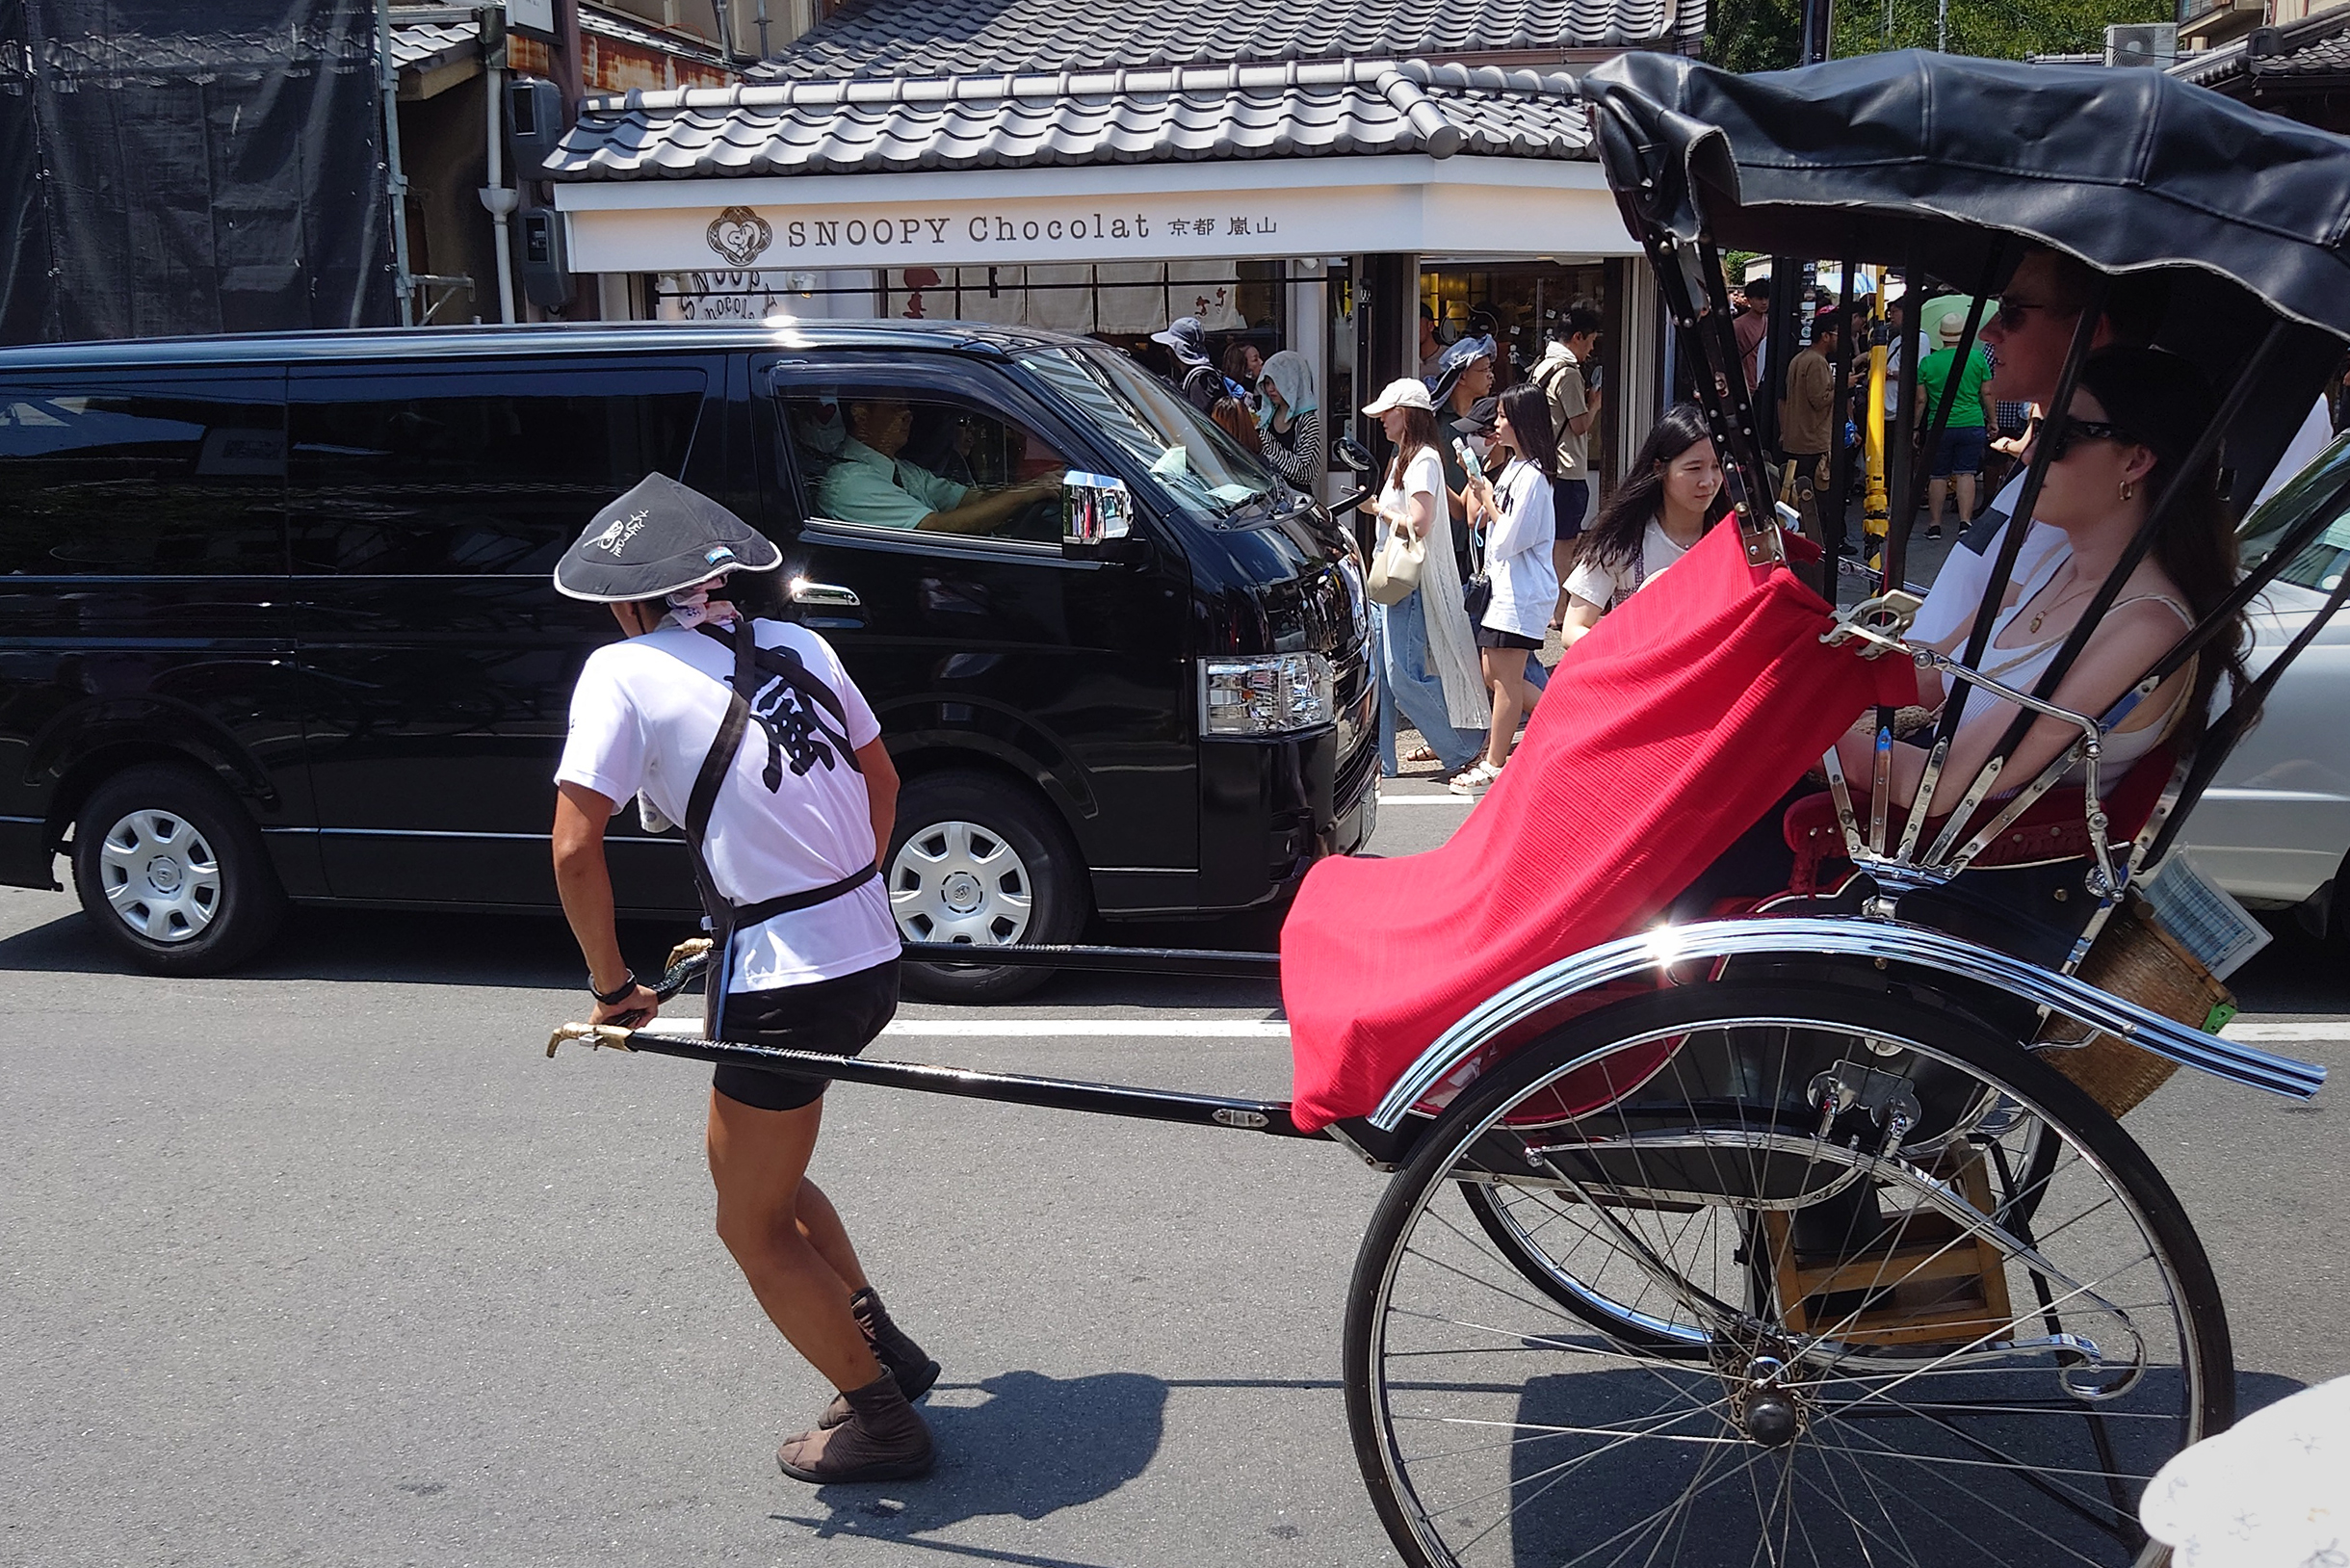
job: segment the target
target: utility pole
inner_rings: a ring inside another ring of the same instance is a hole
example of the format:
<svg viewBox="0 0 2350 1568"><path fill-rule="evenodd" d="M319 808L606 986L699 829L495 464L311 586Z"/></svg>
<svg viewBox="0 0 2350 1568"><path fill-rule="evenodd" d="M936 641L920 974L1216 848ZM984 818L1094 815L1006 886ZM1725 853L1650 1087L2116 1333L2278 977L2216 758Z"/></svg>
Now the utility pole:
<svg viewBox="0 0 2350 1568"><path fill-rule="evenodd" d="M1799 65L1812 65L1830 59L1833 17L1833 0L1803 0ZM1943 1L1946 15L1946 0Z"/></svg>

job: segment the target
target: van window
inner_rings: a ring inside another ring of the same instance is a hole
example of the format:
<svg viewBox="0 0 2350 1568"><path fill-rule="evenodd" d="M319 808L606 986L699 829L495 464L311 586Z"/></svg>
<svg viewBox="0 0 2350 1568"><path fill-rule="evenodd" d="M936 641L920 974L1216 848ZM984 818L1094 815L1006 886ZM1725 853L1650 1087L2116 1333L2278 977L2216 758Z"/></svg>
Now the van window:
<svg viewBox="0 0 2350 1568"><path fill-rule="evenodd" d="M0 571L15 576L282 574L285 569L282 483L286 464L282 408L275 379L243 383L145 381L136 386L86 382L0 386Z"/></svg>
<svg viewBox="0 0 2350 1568"><path fill-rule="evenodd" d="M1218 526L1240 522L1262 511L1280 483L1260 460L1243 452L1230 436L1167 384L1123 355L1103 348L1071 346L1021 351L1013 358L1073 404L1147 473L1151 488L1164 505Z"/></svg>
<svg viewBox="0 0 2350 1568"><path fill-rule="evenodd" d="M970 400L896 386L848 384L790 391L779 404L796 464L806 485L810 516L880 529L935 531L1057 544L1061 536L1059 477L1070 464L1050 442L1001 411ZM990 507L999 492L1033 485L1039 493Z"/></svg>
<svg viewBox="0 0 2350 1568"><path fill-rule="evenodd" d="M293 556L297 571L374 575L546 574L597 510L653 471L683 475L709 379L697 365L650 365L641 367L484 371L409 375L349 372L294 382L289 416Z"/></svg>

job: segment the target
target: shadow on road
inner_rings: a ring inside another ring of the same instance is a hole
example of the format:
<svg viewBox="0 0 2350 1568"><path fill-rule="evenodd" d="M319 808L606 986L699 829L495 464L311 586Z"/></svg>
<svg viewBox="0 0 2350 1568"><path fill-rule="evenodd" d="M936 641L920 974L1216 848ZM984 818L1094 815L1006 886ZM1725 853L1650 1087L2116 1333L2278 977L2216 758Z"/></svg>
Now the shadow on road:
<svg viewBox="0 0 2350 1568"><path fill-rule="evenodd" d="M1162 1443L1169 1383L1146 1374L1123 1372L1062 1379L1017 1370L975 1385L986 1398L977 1404L961 1402L969 1389L947 1389L924 1410L938 1442L939 1467L924 1481L886 1486L829 1486L817 1489L814 1500L831 1512L821 1518L776 1513L775 1520L813 1528L820 1538L845 1534L896 1540L986 1559L1059 1568L1059 1560L916 1539L979 1517L1008 1514L1031 1522L1105 1498L1143 1473Z"/></svg>

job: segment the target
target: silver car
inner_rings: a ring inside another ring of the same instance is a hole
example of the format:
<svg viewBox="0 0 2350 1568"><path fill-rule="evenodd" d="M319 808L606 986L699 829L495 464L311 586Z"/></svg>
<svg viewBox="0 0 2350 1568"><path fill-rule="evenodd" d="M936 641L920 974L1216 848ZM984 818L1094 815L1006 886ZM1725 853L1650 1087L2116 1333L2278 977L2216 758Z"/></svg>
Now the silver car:
<svg viewBox="0 0 2350 1568"><path fill-rule="evenodd" d="M2350 898L2337 898L2350 873L2350 614L2330 623L2284 674L2268 696L2262 719L2236 748L2190 817L2180 836L2200 871L2252 908L2295 909L2313 932L2350 940ZM2251 667L2255 675L2313 618L2350 567L2350 506L2343 506L2317 540L2302 552L2254 606ZM2350 439L2340 440L2247 520L2242 552L2247 567L2265 558L2276 537L2320 492L2338 486L2350 462Z"/></svg>

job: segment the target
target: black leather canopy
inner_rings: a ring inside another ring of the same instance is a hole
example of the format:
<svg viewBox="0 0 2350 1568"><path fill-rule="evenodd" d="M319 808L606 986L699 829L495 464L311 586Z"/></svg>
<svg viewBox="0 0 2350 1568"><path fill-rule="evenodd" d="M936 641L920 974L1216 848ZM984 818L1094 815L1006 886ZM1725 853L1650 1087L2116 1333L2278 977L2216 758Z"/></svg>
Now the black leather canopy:
<svg viewBox="0 0 2350 1568"><path fill-rule="evenodd" d="M2306 127L2154 70L2036 65L1914 51L1858 57L1792 70L1737 75L1665 53L1628 51L1585 75L1606 170L1635 233L1650 223L1684 241L1704 236L1726 248L1902 265L1915 255L1945 281L1976 289L2011 236L2055 248L2109 274L2184 267L2230 280L2278 313L2350 340L2350 140Z"/></svg>

